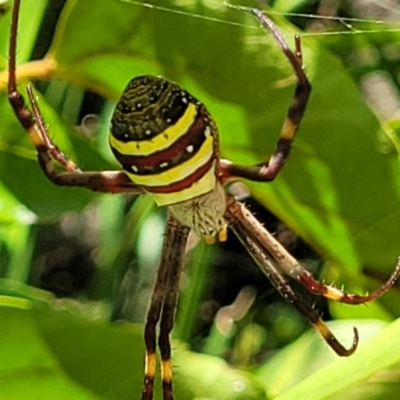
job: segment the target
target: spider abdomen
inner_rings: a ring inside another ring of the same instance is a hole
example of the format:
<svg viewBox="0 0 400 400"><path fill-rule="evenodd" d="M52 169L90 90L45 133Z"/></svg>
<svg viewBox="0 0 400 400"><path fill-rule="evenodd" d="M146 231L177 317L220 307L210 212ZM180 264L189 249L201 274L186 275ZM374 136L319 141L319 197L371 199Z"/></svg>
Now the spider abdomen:
<svg viewBox="0 0 400 400"><path fill-rule="evenodd" d="M153 196L158 205L168 205L188 200L209 192L215 187L217 179L218 145L217 129L204 105L179 86L162 78L150 76L142 76L131 80L116 107L111 122L110 146L115 156L134 183L139 185Z"/></svg>

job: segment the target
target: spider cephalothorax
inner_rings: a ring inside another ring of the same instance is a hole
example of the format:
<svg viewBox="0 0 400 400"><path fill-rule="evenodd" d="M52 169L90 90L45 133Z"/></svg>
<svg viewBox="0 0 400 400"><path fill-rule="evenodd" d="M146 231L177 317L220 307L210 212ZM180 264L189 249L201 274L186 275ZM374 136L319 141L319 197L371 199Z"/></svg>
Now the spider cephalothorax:
<svg viewBox="0 0 400 400"><path fill-rule="evenodd" d="M142 400L151 400L153 396L157 343L160 353L164 400L173 400L170 334L172 329L179 289L179 281L184 263L187 238L191 228L210 244L216 239L222 241L226 239L226 228L230 228L277 290L314 326L338 356L349 356L356 350L359 336L355 327L353 345L346 349L335 337L313 307L302 299L291 287L288 278L295 280L313 294L350 304L361 304L378 298L392 286L400 273L400 260L388 281L377 290L367 295L348 294L338 289L318 282L263 226L247 208L224 190L223 183L240 177L264 182L273 180L279 173L288 158L292 141L305 112L311 88L302 66L302 56L299 36L295 39L296 49L292 51L270 19L257 9L238 8L253 14L266 30L271 33L292 67L297 80L295 92L273 154L263 163L252 166L243 166L219 158L217 128L204 105L176 84L159 77L143 76L131 80L117 105L111 122L110 145L115 156L122 166L124 171L82 172L51 140L31 87L27 89L31 108L25 106L23 96L17 91L16 72L16 40L20 0L14 0L10 39L8 92L10 103L18 119L36 148L40 166L48 179L56 185L82 187L96 191L118 193L150 194L158 205L166 205L169 209L166 231L158 272L144 330L144 338L146 347L145 372ZM54 166L54 160L65 170L60 173Z"/></svg>
<svg viewBox="0 0 400 400"><path fill-rule="evenodd" d="M215 236L220 241L225 241L227 237L226 228L227 230L227 224L224 217L226 210L226 194L221 183L217 182L213 190L203 195L175 204L168 206L172 213L181 223L192 228L198 236L204 238L207 243L212 244L215 240Z"/></svg>

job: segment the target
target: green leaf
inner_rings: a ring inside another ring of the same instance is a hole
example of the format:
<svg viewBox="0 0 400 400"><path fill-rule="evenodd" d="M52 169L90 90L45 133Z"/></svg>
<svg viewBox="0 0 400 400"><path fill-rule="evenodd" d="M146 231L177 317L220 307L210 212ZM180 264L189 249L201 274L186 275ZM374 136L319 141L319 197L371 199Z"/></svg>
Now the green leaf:
<svg viewBox="0 0 400 400"><path fill-rule="evenodd" d="M51 308L24 300L0 296L0 314L2 321L0 355L0 378L2 388L0 399L14 400L23 399L96 399L100 398L120 400L138 398L142 390L144 347L141 327L130 324L116 324L112 326L99 321L91 321L80 316L86 306L60 303L57 308ZM179 345L175 347L173 364L177 367L174 385L176 396L181 400L197 398L259 400L264 398L262 386L256 378L232 368L218 358L188 352L184 347ZM155 400L161 398L160 385L156 384ZM90 311L90 305L85 308Z"/></svg>
<svg viewBox="0 0 400 400"><path fill-rule="evenodd" d="M17 51L17 58L19 63L28 61L35 44L36 39L40 26L40 22L42 18L48 2L47 0L42 0L39 2L21 2L21 15L18 35L23 44ZM10 26L10 20L3 15L0 15L0 55L6 59L5 55L8 54L8 46ZM10 10L12 2L8 1L9 4L6 4L7 10Z"/></svg>
<svg viewBox="0 0 400 400"><path fill-rule="evenodd" d="M398 352L394 351L399 345L399 339L400 321L395 322L383 329L383 323L378 321L347 321L346 324L332 323L333 331L342 337L345 329L351 336L352 326L357 326L360 330L361 345L354 355L348 358L340 358L328 355L329 351L321 346L322 340L314 335L307 334L281 352L264 367L260 371L257 375L266 383L268 394L277 399L282 400L299 399L306 398L310 400L336 400L340 399L387 400L398 397L400 389L398 382L399 371L398 366L400 361Z"/></svg>
<svg viewBox="0 0 400 400"><path fill-rule="evenodd" d="M0 309L0 317L2 321L0 355L0 374L1 388L0 399L4 400L43 399L72 399L87 400L96 398L89 391L71 381L64 373L58 363L41 338L31 314L25 308L29 308L29 302L13 299L10 307L6 305L3 297Z"/></svg>

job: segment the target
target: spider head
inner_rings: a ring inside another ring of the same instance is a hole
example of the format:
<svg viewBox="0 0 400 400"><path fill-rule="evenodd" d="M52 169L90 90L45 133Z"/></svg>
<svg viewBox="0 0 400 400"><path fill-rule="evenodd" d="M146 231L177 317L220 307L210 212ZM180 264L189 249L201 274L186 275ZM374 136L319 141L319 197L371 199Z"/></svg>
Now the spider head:
<svg viewBox="0 0 400 400"><path fill-rule="evenodd" d="M182 116L188 107L188 103L193 103L198 102L189 93L176 84L160 77L150 76L142 76L134 78L130 81L115 109L111 122L111 131L114 137L123 142L142 140L150 140L169 127L174 125Z"/></svg>
<svg viewBox="0 0 400 400"><path fill-rule="evenodd" d="M224 218L226 207L226 195L222 185L218 182L212 191L205 194L180 203L170 205L169 208L175 217L182 223L187 226L191 227L198 236L204 239L206 243L211 244L215 242L216 238L220 241L225 241L227 238L227 224Z"/></svg>

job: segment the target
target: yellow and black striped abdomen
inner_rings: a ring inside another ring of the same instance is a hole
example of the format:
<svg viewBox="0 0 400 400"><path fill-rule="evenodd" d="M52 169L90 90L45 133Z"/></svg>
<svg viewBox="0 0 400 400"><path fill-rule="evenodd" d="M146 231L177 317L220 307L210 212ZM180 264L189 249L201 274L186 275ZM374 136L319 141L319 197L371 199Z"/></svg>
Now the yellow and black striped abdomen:
<svg viewBox="0 0 400 400"><path fill-rule="evenodd" d="M115 156L134 183L139 185L153 196L158 205L168 205L191 199L209 192L215 187L218 152L218 141L216 128L205 107L178 85L158 77L144 76L132 79L116 107L111 122L110 146Z"/></svg>

